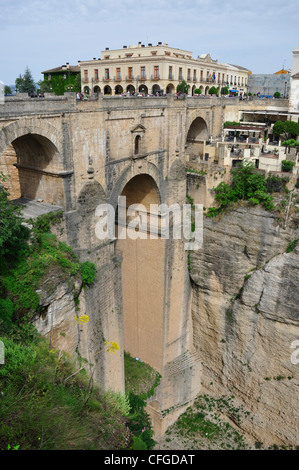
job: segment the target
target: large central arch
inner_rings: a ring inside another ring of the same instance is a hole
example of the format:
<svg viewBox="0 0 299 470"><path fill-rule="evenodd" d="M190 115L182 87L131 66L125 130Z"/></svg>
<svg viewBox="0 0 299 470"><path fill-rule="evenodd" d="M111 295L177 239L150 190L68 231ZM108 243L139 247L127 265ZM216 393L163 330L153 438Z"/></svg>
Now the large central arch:
<svg viewBox="0 0 299 470"><path fill-rule="evenodd" d="M162 371L163 342L164 278L165 241L157 236L153 239L150 238L149 225L145 228L144 221L149 222L152 209L154 204L158 206L162 203L158 186L153 177L147 174L141 174L132 177L125 185L120 195L126 198L126 209L133 205L138 208L135 213L127 214L126 223L126 239L119 239L121 226L117 226L117 238L116 246L122 253L122 285L124 332L124 349L134 357L139 357L160 372ZM118 207L117 215L125 208ZM137 223L136 230L132 228ZM143 217L142 225L140 222Z"/></svg>

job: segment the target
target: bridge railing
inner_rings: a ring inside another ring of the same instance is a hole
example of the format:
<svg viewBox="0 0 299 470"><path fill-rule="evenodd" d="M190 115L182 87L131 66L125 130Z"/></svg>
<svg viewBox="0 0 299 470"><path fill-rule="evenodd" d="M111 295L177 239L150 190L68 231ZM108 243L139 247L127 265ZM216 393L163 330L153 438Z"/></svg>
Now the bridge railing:
<svg viewBox="0 0 299 470"><path fill-rule="evenodd" d="M37 112L49 114L59 112L63 112L67 109L76 108L76 94L65 94L62 96L49 96L33 98L23 94L21 96L5 97L4 103L0 107L0 117L6 117L12 115L36 114Z"/></svg>

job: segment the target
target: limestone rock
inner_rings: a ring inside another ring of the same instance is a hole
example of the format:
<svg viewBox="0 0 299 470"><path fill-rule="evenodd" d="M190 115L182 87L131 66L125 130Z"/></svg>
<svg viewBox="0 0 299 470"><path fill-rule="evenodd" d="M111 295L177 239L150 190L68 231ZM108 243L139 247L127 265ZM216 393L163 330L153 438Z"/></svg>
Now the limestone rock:
<svg viewBox="0 0 299 470"><path fill-rule="evenodd" d="M273 216L259 208L249 209L244 207L232 211L219 220L204 220L204 242L201 250L191 253L191 277L193 281L193 293L192 310L195 346L203 361L203 393L232 396L249 412L248 418L242 421L241 427L251 437L268 445L276 444L298 445L298 404L297 399L299 379L297 365L291 362L291 343L299 337L299 248L290 253L285 252L291 240L299 237L294 231L281 229L275 222Z"/></svg>

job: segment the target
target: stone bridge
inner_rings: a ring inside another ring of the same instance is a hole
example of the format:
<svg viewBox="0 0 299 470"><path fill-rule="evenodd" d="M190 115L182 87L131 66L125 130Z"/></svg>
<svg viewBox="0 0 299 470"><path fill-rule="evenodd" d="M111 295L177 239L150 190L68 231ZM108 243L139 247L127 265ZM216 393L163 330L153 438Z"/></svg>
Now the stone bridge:
<svg viewBox="0 0 299 470"><path fill-rule="evenodd" d="M204 141L220 135L225 109L224 100L213 98L197 98L177 99L173 96L154 98L140 98L100 97L96 100L76 101L72 95L47 99L11 99L0 106L0 171L11 176L7 184L13 199L32 200L60 207L64 210L65 240L77 251L82 261L89 259L97 264L97 279L82 303L91 320L81 333L80 352L94 367L94 378L101 387L124 391L124 350L150 364L162 375L161 382L148 408L157 434L163 433L167 425L174 420L195 397L200 389L200 360L193 346L192 322L190 308L191 288L183 240L129 238L121 239L117 237L101 240L96 236L96 227L99 220L96 211L99 204L110 203L117 212L119 195L126 195L128 205L143 204L149 214L151 204L184 204L186 197L185 157L188 152L201 152ZM105 353L104 340L119 343L120 351L113 354Z"/></svg>

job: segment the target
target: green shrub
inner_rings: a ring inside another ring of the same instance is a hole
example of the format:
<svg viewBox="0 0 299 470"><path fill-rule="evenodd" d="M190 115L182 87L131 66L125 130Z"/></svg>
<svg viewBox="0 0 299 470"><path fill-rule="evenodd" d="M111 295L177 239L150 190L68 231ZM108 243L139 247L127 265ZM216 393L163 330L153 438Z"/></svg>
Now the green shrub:
<svg viewBox="0 0 299 470"><path fill-rule="evenodd" d="M79 373L66 355L58 354L58 351L50 350L46 341L39 336L33 341L19 330L20 338L16 340L16 331L13 338L1 337L5 347L5 364L0 366L0 450L16 446L21 450L116 450L127 449L131 446L132 436L127 426L121 410L96 387L90 389L88 375Z"/></svg>
<svg viewBox="0 0 299 470"><path fill-rule="evenodd" d="M252 162L243 161L240 165L231 171L232 178L230 186L222 181L214 190L215 198L219 205L218 209L213 207L209 208L206 215L209 217L214 217L231 204L240 200L246 200L255 205L262 204L266 210L271 210L274 208L273 203L273 198L268 192L264 174L256 173Z"/></svg>
<svg viewBox="0 0 299 470"><path fill-rule="evenodd" d="M129 395L129 399L131 410L131 414L128 418L127 422L130 430L135 436L139 436L145 444L147 449L152 449L156 443L153 438L154 433L152 428L151 421L149 415L145 412L146 401L144 397L136 395L130 391Z"/></svg>
<svg viewBox="0 0 299 470"><path fill-rule="evenodd" d="M135 450L147 450L147 447L141 436L138 436L133 438L133 442L132 449Z"/></svg>
<svg viewBox="0 0 299 470"><path fill-rule="evenodd" d="M292 171L294 166L295 166L295 163L289 160L284 160L281 162L282 166L282 171L285 172L290 172Z"/></svg>
<svg viewBox="0 0 299 470"><path fill-rule="evenodd" d="M299 239L296 239L292 241L288 246L286 250L287 254L288 253L292 252L295 248L299 240Z"/></svg>
<svg viewBox="0 0 299 470"><path fill-rule="evenodd" d="M287 182L289 181L289 178L283 177L278 176L273 174L270 174L266 180L266 186L267 190L269 193L278 192L285 190Z"/></svg>
<svg viewBox="0 0 299 470"><path fill-rule="evenodd" d="M94 282L96 275L96 265L93 263L89 261L85 261L85 262L80 264L80 270L81 272L83 285L90 285Z"/></svg>

